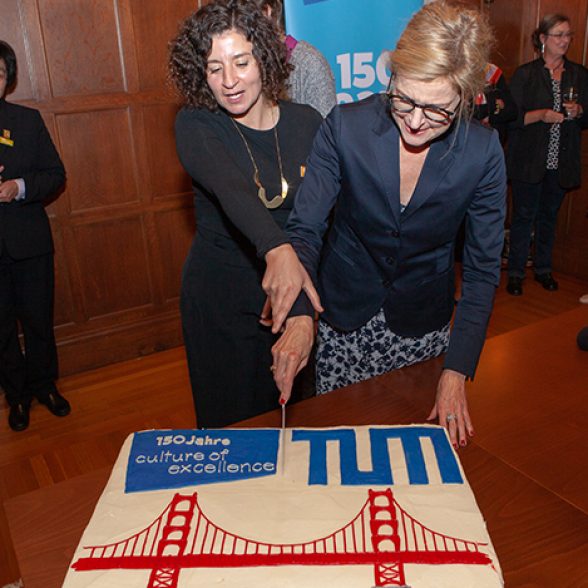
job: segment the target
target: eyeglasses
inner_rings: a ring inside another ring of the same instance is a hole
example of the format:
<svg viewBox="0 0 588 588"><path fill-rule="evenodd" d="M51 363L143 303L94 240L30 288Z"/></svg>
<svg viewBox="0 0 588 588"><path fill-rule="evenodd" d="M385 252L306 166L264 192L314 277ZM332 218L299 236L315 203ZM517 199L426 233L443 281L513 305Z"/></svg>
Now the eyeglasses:
<svg viewBox="0 0 588 588"><path fill-rule="evenodd" d="M573 32L561 32L559 33L547 33L546 36L550 36L555 38L559 40L560 39L564 38L565 39L571 39L575 36Z"/></svg>
<svg viewBox="0 0 588 588"><path fill-rule="evenodd" d="M420 104L408 97L401 94L393 93L388 93L387 95L390 102L390 107L392 111L401 114L408 114L414 111L415 108L419 108L427 119L438 124L445 125L449 124L457 113L436 105L424 104Z"/></svg>

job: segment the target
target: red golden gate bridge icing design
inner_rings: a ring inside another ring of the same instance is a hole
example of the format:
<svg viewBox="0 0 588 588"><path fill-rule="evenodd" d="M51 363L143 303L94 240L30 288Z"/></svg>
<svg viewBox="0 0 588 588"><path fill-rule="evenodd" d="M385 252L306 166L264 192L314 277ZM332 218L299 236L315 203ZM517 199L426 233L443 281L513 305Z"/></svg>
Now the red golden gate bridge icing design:
<svg viewBox="0 0 588 588"><path fill-rule="evenodd" d="M199 506L197 493L186 495L177 493L162 513L145 529L123 540L103 545L85 546L88 555L77 560L71 567L77 571L121 569L151 569L147 588L177 588L180 570L190 568L229 568L257 566L304 565L370 565L374 566L375 586L406 586L404 564L443 564L492 565L492 560L483 550L488 544L462 539L437 532L422 524L399 505L390 489L380 491L369 490L366 501L356 516L345 525L328 535L302 543L268 543L239 536L218 526L208 518Z"/></svg>

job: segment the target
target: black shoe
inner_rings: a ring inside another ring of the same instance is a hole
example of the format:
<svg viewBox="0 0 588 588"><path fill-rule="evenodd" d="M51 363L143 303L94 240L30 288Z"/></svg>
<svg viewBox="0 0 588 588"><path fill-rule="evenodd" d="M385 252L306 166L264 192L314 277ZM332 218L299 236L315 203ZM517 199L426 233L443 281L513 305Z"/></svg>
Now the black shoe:
<svg viewBox="0 0 588 588"><path fill-rule="evenodd" d="M22 431L28 428L29 424L30 403L16 403L10 407L9 417L8 420L10 428L15 431Z"/></svg>
<svg viewBox="0 0 588 588"><path fill-rule="evenodd" d="M522 279L511 275L508 279L507 288L506 288L508 293L514 296L521 296L523 293L522 283Z"/></svg>
<svg viewBox="0 0 588 588"><path fill-rule="evenodd" d="M558 291L558 283L553 277L551 273L545 273L543 274L535 274L535 280L541 284L543 288L549 291Z"/></svg>
<svg viewBox="0 0 588 588"><path fill-rule="evenodd" d="M46 405L50 412L56 416L62 417L67 415L71 412L71 408L69 403L59 392L55 391L50 393L47 397L39 400L40 404Z"/></svg>

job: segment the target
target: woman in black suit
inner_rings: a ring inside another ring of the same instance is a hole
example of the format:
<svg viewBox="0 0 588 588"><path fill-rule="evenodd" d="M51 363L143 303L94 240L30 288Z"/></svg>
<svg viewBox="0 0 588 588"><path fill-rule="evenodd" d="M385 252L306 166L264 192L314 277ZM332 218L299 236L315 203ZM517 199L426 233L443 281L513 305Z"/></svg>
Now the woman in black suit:
<svg viewBox="0 0 588 588"><path fill-rule="evenodd" d="M518 107L518 119L509 125L509 141L507 155L507 172L512 184L513 212L510 230L510 243L507 292L517 297L523 293L523 282L533 227L535 229L534 268L535 279L548 291L558 290L558 284L552 275L552 256L558 212L567 191L580 185L581 159L581 130L588 125L588 70L581 65L568 60L566 54L574 35L567 15L553 14L544 17L533 34L533 42L540 56L535 60L520 66L511 78L510 91ZM578 98L573 104L566 101L566 89L574 87Z"/></svg>
<svg viewBox="0 0 588 588"><path fill-rule="evenodd" d="M70 411L69 402L58 393L55 383L58 375L57 355L53 327L53 293L54 287L53 244L49 221L42 203L65 183L65 170L39 112L33 109L5 102L5 94L15 85L17 64L14 50L6 43L0 40L0 325L0 382L10 406L9 425L15 432L28 428L31 401L35 397L57 416L66 416ZM18 322L24 335L25 355L21 350L18 338Z"/></svg>

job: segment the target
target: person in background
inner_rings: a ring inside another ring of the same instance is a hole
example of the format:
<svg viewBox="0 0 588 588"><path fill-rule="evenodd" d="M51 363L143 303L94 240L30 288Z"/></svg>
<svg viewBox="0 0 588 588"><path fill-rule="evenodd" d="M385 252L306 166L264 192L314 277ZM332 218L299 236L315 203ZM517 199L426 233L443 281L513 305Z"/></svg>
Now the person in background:
<svg viewBox="0 0 588 588"><path fill-rule="evenodd" d="M566 54L574 36L568 16L553 13L544 17L531 37L540 57L517 68L511 80L510 91L518 107L518 117L509 127L509 142L507 156L507 169L512 188L512 218L510 228L507 293L516 296L523 295L523 282L533 226L535 245L533 259L535 279L548 291L558 290L558 284L552 274L552 251L554 246L557 215L567 191L581 184L581 130L588 125L588 70L581 65L568 60ZM567 94L573 87L575 95L568 99Z"/></svg>
<svg viewBox="0 0 588 588"><path fill-rule="evenodd" d="M508 122L516 119L517 113L516 104L512 98L502 71L498 66L488 62L485 74L486 86L483 92L476 96L474 103L473 118L479 121L487 127L496 129L499 135L501 143L504 147L506 140L506 130ZM463 249L465 238L465 223L463 223L457 235L455 253L457 262L461 262L463 257Z"/></svg>
<svg viewBox="0 0 588 588"><path fill-rule="evenodd" d="M439 0L426 5L413 16L390 57L392 75L387 93L335 107L320 128L309 157L306 173L287 226L295 249L319 291L324 311L318 323L317 393L322 393L446 353L430 418L447 427L453 444L465 445L474 431L467 404L465 379L474 377L500 276L500 255L503 244L506 191L504 155L497 133L470 121L473 98L483 90L485 68L493 39L490 28L479 12ZM298 367L305 364L313 337L313 316L309 306L306 316L291 316L273 350L276 382L286 400ZM300 290L299 277L288 270L290 250L282 249L279 256L271 256L263 282L272 304L273 329L277 332ZM454 311L454 247L456 234L464 218L466 225L461 299L458 303L452 329L449 324Z"/></svg>
<svg viewBox="0 0 588 588"><path fill-rule="evenodd" d="M15 431L25 430L29 425L31 401L35 398L57 416L64 416L70 413L70 404L58 391L55 383L58 377L58 361L53 325L54 289L54 251L51 230L43 204L65 184L65 170L39 112L33 109L7 102L4 97L16 85L17 61L13 49L5 41L0 41L0 325L0 386L4 389L9 407L9 426ZM18 323L23 330L25 354L21 350L18 334Z"/></svg>
<svg viewBox="0 0 588 588"><path fill-rule="evenodd" d="M288 95L293 102L312 106L325 118L336 103L336 92L334 76L327 61L320 51L305 41L296 39L290 35L286 35L283 29L283 5L282 0L256 0L258 5L263 11L275 24L280 31L287 49L288 62L294 67L288 79Z"/></svg>
<svg viewBox="0 0 588 588"><path fill-rule="evenodd" d="M271 348L277 337L259 321L266 297L260 283L268 256L290 246L282 228L292 207L314 136L322 120L320 114L310 107L281 100L290 71L280 33L252 2L226 0L209 3L186 20L171 47L170 74L184 101L184 106L177 116L175 128L177 150L181 163L193 181L197 231L183 269L181 295L182 324L198 426L202 428L222 427L278 407L279 393L270 370L272 362ZM294 260L294 271L305 272L298 260Z"/></svg>
<svg viewBox="0 0 588 588"><path fill-rule="evenodd" d="M486 89L475 98L474 118L480 121L487 126L494 128L498 131L502 145L506 140L506 124L511 121L515 120L517 116L517 107L511 95L506 81L502 71L499 67L489 62L486 67L485 80L486 78Z"/></svg>

